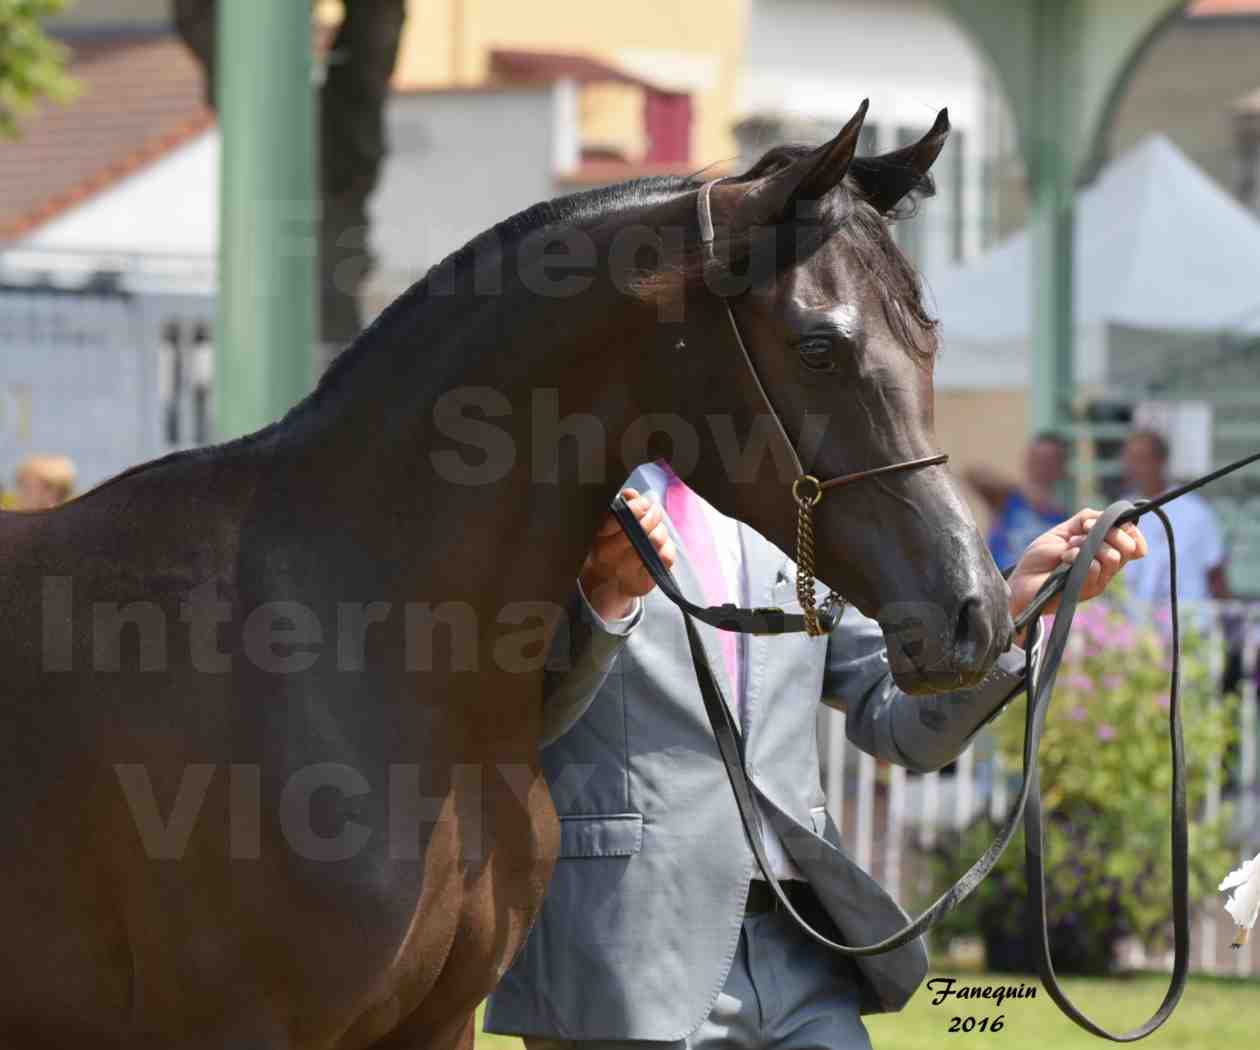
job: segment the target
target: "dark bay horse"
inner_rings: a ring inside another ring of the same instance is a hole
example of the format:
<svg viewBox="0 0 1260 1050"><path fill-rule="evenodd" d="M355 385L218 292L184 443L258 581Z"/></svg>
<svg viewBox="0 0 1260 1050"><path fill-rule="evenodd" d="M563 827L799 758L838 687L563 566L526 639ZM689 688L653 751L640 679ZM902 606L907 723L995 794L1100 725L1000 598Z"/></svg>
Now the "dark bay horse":
<svg viewBox="0 0 1260 1050"><path fill-rule="evenodd" d="M933 334L912 273L885 230L885 218L920 190L948 132L944 116L922 141L890 156L854 158L863 112L819 150L778 149L712 194L726 272L715 276L698 263L695 179L649 179L541 204L485 233L435 269L382 315L283 421L242 440L140 466L55 511L0 517L0 664L5 712L0 733L0 1046L14 1047L470 1048L473 1012L519 948L540 905L557 849L557 818L538 764L543 676L585 553L617 487L635 464L663 454L715 505L792 551L795 521L789 474L729 338L722 296L730 297L769 395L814 472L824 477L931 454ZM977 681L1011 639L1005 588L944 468L876 479L817 508L817 575L883 623L899 683L918 692Z"/></svg>

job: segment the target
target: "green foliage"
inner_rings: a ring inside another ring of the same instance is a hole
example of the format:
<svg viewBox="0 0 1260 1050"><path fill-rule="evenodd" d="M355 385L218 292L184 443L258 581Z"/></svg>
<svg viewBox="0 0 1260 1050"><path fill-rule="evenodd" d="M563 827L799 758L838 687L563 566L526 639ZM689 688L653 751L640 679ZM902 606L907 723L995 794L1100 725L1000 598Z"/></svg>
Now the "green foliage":
<svg viewBox="0 0 1260 1050"><path fill-rule="evenodd" d="M1169 650L1166 619L1146 629L1133 626L1119 613L1097 600L1079 609L1048 714L1040 755L1045 814L1047 907L1056 928L1058 951L1075 956L1075 965L1064 959L1066 971L1099 972L1107 967L1116 938L1133 935L1152 948L1164 947L1169 932L1171 871L1170 815L1171 757L1168 722ZM1211 778L1222 776L1221 763L1234 734L1237 701L1221 697L1209 664L1206 639L1191 632L1182 637L1181 700L1187 763L1187 795L1190 811L1191 900L1204 900L1236 859L1226 844L1227 811L1209 823L1203 815ZM1023 833L1011 843L991 877L946 921L942 933L1018 938L1026 934ZM940 890L991 842L995 828L986 818L945 844L933 861ZM1022 704L994 722L999 750L1007 770L1020 769L1024 727Z"/></svg>
<svg viewBox="0 0 1260 1050"><path fill-rule="evenodd" d="M43 31L42 20L60 13L66 6L66 0L0 0L0 139L18 135L18 117L30 110L38 99L47 98L57 101L68 101L74 94L78 85L65 71L66 49Z"/></svg>
<svg viewBox="0 0 1260 1050"><path fill-rule="evenodd" d="M992 1000L956 1001L934 1007L934 994L925 981L900 1012L864 1016L873 1047L900 1050L948 1050L953 1046L1008 1050L1101 1050L1100 1040L1068 1020L1039 985L1037 997L1005 1002L1001 1010L991 1008ZM1260 997L1260 981L1191 976L1184 998L1166 1025L1143 1046L1163 1050L1234 1050L1255 1042L1255 1006ZM1102 978L1066 978L1063 983L1067 995L1091 1016L1113 1030L1128 1028L1146 1017L1165 991L1166 975L1141 975ZM1007 1023L997 1039L975 1033L972 1040L947 1034L953 1015L994 1016L1004 1011ZM523 1050L524 1044L516 1038L483 1034L479 1017L475 1050ZM1011 980L996 980L972 973L933 973L928 977L953 976L962 986L1010 986Z"/></svg>

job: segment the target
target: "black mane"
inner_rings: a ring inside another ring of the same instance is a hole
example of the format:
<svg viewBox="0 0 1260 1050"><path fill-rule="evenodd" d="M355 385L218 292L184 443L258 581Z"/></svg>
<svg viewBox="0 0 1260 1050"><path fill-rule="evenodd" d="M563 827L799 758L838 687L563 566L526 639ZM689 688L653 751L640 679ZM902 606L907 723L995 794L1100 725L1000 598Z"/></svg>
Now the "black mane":
<svg viewBox="0 0 1260 1050"><path fill-rule="evenodd" d="M426 301L431 299L434 284L440 280L456 283L470 271L488 248L511 249L530 233L553 225L584 223L618 211L653 205L698 187L702 182L693 176L651 176L609 186L595 188L538 203L495 224L430 268L425 275L388 305L331 364L322 377L314 394L315 398L336 390L347 371L380 340L385 338Z"/></svg>

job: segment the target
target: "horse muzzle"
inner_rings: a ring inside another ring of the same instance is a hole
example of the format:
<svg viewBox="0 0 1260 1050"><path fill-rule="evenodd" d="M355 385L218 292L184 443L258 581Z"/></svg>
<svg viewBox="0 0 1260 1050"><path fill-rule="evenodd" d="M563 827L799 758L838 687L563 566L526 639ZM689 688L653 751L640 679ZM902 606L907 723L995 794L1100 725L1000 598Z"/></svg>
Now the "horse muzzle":
<svg viewBox="0 0 1260 1050"><path fill-rule="evenodd" d="M978 684L990 670L1000 654L1010 648L1014 632L1003 581L998 576L999 587L969 589L951 608L923 601L892 603L881 610L878 618L887 644L889 667L899 688L911 694L948 692Z"/></svg>

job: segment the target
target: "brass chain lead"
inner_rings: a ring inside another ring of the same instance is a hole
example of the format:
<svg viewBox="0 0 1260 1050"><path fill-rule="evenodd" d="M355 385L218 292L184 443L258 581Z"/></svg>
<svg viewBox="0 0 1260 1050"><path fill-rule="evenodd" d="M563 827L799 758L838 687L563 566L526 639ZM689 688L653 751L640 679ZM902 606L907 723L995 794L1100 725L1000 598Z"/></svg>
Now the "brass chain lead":
<svg viewBox="0 0 1260 1050"><path fill-rule="evenodd" d="M798 599L801 606L807 632L812 638L822 633L818 623L815 605L816 601L813 572L814 556L812 520L812 504L801 499L798 503L798 515L796 563L796 586Z"/></svg>
<svg viewBox="0 0 1260 1050"><path fill-rule="evenodd" d="M817 479L807 474L793 484L793 493L798 505L798 516L796 550L796 585L798 600L801 606L807 633L813 638L828 633L819 622L819 612L826 613L838 607L842 616L845 601L833 591L824 601L821 607L816 606L814 567L814 538L812 516L813 507L821 500L823 490ZM808 482L814 486L814 494L807 496L800 491L802 482Z"/></svg>

